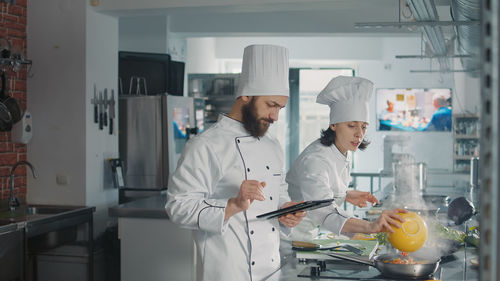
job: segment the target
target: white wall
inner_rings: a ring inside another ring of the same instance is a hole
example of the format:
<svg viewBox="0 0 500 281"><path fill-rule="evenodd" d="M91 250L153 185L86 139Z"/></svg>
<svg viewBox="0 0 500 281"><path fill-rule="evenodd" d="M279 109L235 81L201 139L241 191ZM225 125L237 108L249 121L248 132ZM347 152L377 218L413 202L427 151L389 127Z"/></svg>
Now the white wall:
<svg viewBox="0 0 500 281"><path fill-rule="evenodd" d="M107 212L108 207L118 204L118 190L114 188L112 179L111 170L107 158L119 158L118 147L118 92L117 88L118 66L118 19L113 17L97 13L91 9L87 10L86 28L86 80L85 102L86 146L85 176L86 180L86 199L87 205L97 206L94 218L94 223L97 233L101 232L107 224L108 217ZM114 129L113 134L109 134L109 127L105 127L102 131L98 129L98 124L94 123L94 113L91 103L94 91L94 83L101 92L104 88L108 88L108 98L111 98L111 89L114 89L115 109Z"/></svg>
<svg viewBox="0 0 500 281"><path fill-rule="evenodd" d="M458 72L454 74L455 78L455 96L458 97L454 102L456 103L454 108L455 112L460 113L465 113L481 115L480 113L481 107L481 99L479 90L480 88L480 79L471 77L463 72ZM464 69L459 59L455 60L456 69Z"/></svg>
<svg viewBox="0 0 500 281"><path fill-rule="evenodd" d="M28 2L27 35L27 57L33 61L33 66L27 82L27 106L33 117L33 139L28 145L28 160L32 162L39 172L39 178L34 180L28 175L27 199L28 203L50 204L86 205L85 160L86 156L85 139L85 107L86 100L85 88L85 35L86 1L75 1L55 0L39 1L33 0ZM67 185L56 185L56 175L66 176L69 181ZM55 17L59 20L48 20Z"/></svg>
<svg viewBox="0 0 500 281"><path fill-rule="evenodd" d="M187 50L186 65L185 70L186 74L193 73L218 73L222 71L217 67L216 46L216 42L215 38L187 38Z"/></svg>
<svg viewBox="0 0 500 281"><path fill-rule="evenodd" d="M121 17L119 20L119 50L122 51L145 52L156 53L167 53L167 15L159 15L157 16L125 17Z"/></svg>
<svg viewBox="0 0 500 281"><path fill-rule="evenodd" d="M460 110L460 106L456 104L457 100L463 101L465 94L469 105L473 107L479 94L479 87L465 79L465 83L455 83L455 76L451 73L427 73L411 74L409 70L427 70L431 67L429 60L411 59L395 59L395 55L420 55L420 37L364 37L348 36L336 37L327 37L224 37L212 39L188 39L188 73L199 72L225 72L224 63L241 59L244 47L251 44L278 44L290 49L290 67L350 67L355 69L357 76L365 77L373 81L376 88L393 87L437 87L452 88L454 92L454 110ZM387 134L406 134L412 137L408 146L409 152L414 154L417 160L427 162L430 169L441 169L452 170L452 137L451 132L417 132L413 133L395 132L387 132ZM355 155L356 170L376 172L383 168L383 137L385 133L377 132L373 124L368 131L368 138L373 142L368 149ZM372 119L375 115L375 99L372 99L371 105ZM210 57L213 52L210 40L215 40L215 58ZM199 54L209 54L200 61ZM432 68L437 69L437 65L433 63Z"/></svg>
<svg viewBox="0 0 500 281"><path fill-rule="evenodd" d="M167 32L167 53L171 55L171 59L175 61L180 61L185 62L186 60L187 46L187 42L185 37L175 33L168 31ZM169 23L168 25L167 23L167 29L170 27ZM169 22L169 20L166 21Z"/></svg>
<svg viewBox="0 0 500 281"><path fill-rule="evenodd" d="M118 191L112 189L105 158L118 156L118 139L116 133L108 136L107 131L100 131L93 122L93 107L89 104L93 94L93 83L100 89L117 87L118 20L111 17L95 13L87 1L46 0L48 1L28 1L28 46L27 55L33 62L33 67L27 82L28 108L33 116L33 138L28 147L28 159L39 169L39 178L34 180L28 177L27 203L66 205L78 205L97 206L95 217L95 233L101 232L106 225L107 215L107 207L118 203ZM55 179L59 174L68 180L68 184L58 184ZM55 17L58 20L47 20Z"/></svg>
<svg viewBox="0 0 500 281"><path fill-rule="evenodd" d="M333 36L331 37L221 37L216 39L216 55L217 59L241 59L243 54L244 47L253 44L272 44L284 46L289 49L289 55L291 62L298 60L316 60L320 61L343 60L379 60L383 55L383 50L382 39L375 37L357 37L353 36L345 37L337 37Z"/></svg>

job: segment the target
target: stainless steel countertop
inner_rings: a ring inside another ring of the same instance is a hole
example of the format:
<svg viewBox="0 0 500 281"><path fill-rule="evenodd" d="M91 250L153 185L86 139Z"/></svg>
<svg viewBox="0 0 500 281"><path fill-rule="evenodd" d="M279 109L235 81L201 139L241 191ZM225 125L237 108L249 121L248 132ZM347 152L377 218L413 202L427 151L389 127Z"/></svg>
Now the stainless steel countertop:
<svg viewBox="0 0 500 281"><path fill-rule="evenodd" d="M165 210L166 199L166 195L164 193L163 195L153 196L145 198L139 199L133 201L108 208L108 212L109 216L114 217L146 218L164 219L168 219L168 216Z"/></svg>
<svg viewBox="0 0 500 281"><path fill-rule="evenodd" d="M6 222L1 225L0 226L0 235L3 233L7 233L9 232L16 231L19 229L20 229L24 228L24 224L14 223L10 223Z"/></svg>
<svg viewBox="0 0 500 281"><path fill-rule="evenodd" d="M95 207L79 206L40 205L23 205L17 208L12 214L7 210L2 213L2 220L0 220L0 233L15 231L23 228L28 238L52 231L87 222L92 221L93 212L97 209ZM11 217L5 217L6 214Z"/></svg>
<svg viewBox="0 0 500 281"><path fill-rule="evenodd" d="M473 258L478 258L479 253L478 249L472 246L463 247L452 255L445 258L440 265L440 276L434 277L441 280L458 280L462 281L471 280L479 280L478 268L472 265L470 261ZM317 265L313 262L301 262L295 257L295 253L291 249L291 243L288 241L282 241L280 248L280 252L282 259L282 265L281 269L277 274L280 280L286 281L323 280L329 280L324 279L301 277L296 276L311 265ZM473 192L466 186L458 187L433 187L425 189L425 194L431 195L448 195L452 199L460 196L464 196L476 204L478 203L477 190ZM384 198L393 191L391 182L378 194L380 198ZM460 227L464 231L467 226L477 225L476 217ZM336 264L333 263L328 266L334 268ZM353 280L351 279L334 279L337 280ZM442 215L446 217L446 212Z"/></svg>
<svg viewBox="0 0 500 281"><path fill-rule="evenodd" d="M478 250L474 247L467 247L461 249L452 255L443 260L440 265L440 276L435 276L435 278L442 280L460 281L473 280L479 280L478 269L479 268L472 266L469 259L478 257ZM280 249L282 260L282 266L280 272L277 273L280 281L293 281L320 280L317 278L298 277L297 275L306 268L316 264L314 262L304 263L295 258L295 255L291 249L291 244L283 240ZM330 268L334 268L335 262L333 261L327 265ZM353 280L351 279L334 279L337 280ZM379 279L382 280L393 280L391 279ZM360 268L364 266L361 264ZM326 279L320 279L321 280L328 280Z"/></svg>
<svg viewBox="0 0 500 281"><path fill-rule="evenodd" d="M166 201L166 195L161 195L140 199L108 208L109 216L115 217L144 218L169 219L164 208ZM467 247L460 250L451 256L451 261L445 261L440 265L441 271L441 280L478 280L478 269L471 265L470 259L478 256L478 252L476 248L472 247ZM300 262L296 259L291 247L290 243L283 240L280 249L282 260L282 267L279 273L279 280L298 280L319 280L312 278L306 278L297 276L302 270L310 265ZM462 195L465 190L449 188L431 188L427 190L427 194L435 194Z"/></svg>

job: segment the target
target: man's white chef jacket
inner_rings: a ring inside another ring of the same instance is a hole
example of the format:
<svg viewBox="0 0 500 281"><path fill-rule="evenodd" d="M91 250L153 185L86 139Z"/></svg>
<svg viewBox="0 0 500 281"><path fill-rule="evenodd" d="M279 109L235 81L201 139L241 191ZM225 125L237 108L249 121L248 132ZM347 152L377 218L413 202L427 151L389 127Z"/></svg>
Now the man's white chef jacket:
<svg viewBox="0 0 500 281"><path fill-rule="evenodd" d="M251 137L240 122L222 114L218 122L201 134L190 140L186 145L179 160L176 170L171 177L168 185L166 210L171 220L185 228L193 229L197 252L197 280L216 281L233 280L264 280L280 268L279 241L280 224L277 219L265 220L256 220L255 215L276 210L284 203L289 201L283 168L283 153L277 140L267 134L259 138ZM265 201L254 200L247 211L237 213L224 223L225 208L229 198L236 197L244 179L265 181L267 185L263 189ZM287 231L291 230L283 227Z"/></svg>

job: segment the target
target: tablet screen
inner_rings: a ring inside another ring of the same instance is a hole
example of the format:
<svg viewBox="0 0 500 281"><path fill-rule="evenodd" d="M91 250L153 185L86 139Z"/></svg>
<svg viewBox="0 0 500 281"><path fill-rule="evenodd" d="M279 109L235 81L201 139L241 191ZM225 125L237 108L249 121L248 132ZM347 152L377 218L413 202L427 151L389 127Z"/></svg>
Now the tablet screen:
<svg viewBox="0 0 500 281"><path fill-rule="evenodd" d="M262 219L269 219L274 218L288 214L304 210L311 210L331 205L334 199L328 199L324 200L319 200L307 201L291 206L274 211L262 214L257 216L257 218Z"/></svg>

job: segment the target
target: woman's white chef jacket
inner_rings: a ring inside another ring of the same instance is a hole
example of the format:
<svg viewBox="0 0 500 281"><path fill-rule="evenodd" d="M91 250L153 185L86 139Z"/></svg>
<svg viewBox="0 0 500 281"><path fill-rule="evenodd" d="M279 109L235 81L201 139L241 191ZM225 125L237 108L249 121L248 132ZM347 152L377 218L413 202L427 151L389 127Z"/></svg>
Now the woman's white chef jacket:
<svg viewBox="0 0 500 281"><path fill-rule="evenodd" d="M340 234L342 228L345 223L351 216L346 213L342 207L347 193L350 177L351 155L348 153L347 157L342 154L334 144L327 146L322 145L319 139L312 143L300 154L287 174L286 180L289 186L289 192L292 200L299 202L303 200L320 200L334 198L335 203L327 207L309 211L307 213L307 218L311 220L316 224L334 233Z"/></svg>
<svg viewBox="0 0 500 281"><path fill-rule="evenodd" d="M241 123L222 114L217 123L200 135L190 140L186 145L168 185L166 210L171 220L185 228L193 229L197 252L197 279L209 281L238 280L263 280L280 269L279 240L280 225L277 219L265 220L256 220L256 215L276 210L284 203L289 201L283 168L283 154L278 141L267 134L260 138L251 137ZM247 211L238 213L224 223L225 208L229 198L237 196L242 182L244 179L265 181L266 185L264 189L265 201L254 200ZM290 229L282 227L289 233Z"/></svg>

